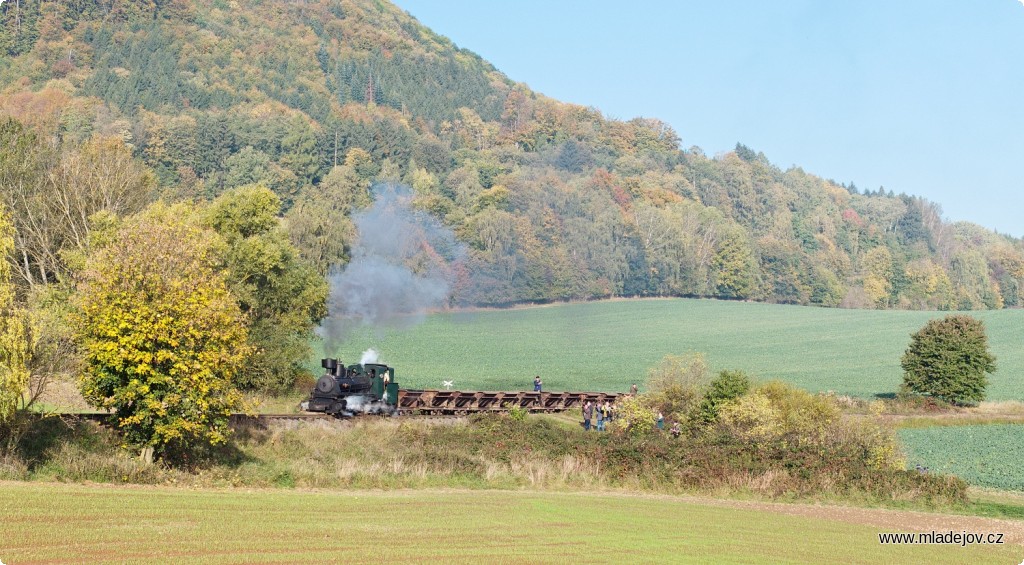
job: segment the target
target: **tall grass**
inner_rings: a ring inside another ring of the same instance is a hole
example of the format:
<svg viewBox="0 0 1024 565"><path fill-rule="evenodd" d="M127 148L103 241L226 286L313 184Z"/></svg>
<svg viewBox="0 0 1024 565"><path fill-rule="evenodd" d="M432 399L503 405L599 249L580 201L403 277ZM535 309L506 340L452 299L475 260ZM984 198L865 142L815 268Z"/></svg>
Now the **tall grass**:
<svg viewBox="0 0 1024 565"><path fill-rule="evenodd" d="M716 435L674 438L660 433L637 438L584 431L577 426L544 417L530 417L522 421L502 416L483 416L464 421L431 421L370 418L341 423L327 421L274 423L267 426L245 425L238 430L234 444L189 470L144 464L119 450L113 433L90 422L65 429L56 426L34 455L0 466L0 477L11 479L175 484L205 487L401 488L456 487L480 489L583 490L621 489L672 493L707 492L772 498L858 500L931 506L959 505L965 501L965 483L956 479L874 467L849 441L786 448L779 443L768 449Z"/></svg>

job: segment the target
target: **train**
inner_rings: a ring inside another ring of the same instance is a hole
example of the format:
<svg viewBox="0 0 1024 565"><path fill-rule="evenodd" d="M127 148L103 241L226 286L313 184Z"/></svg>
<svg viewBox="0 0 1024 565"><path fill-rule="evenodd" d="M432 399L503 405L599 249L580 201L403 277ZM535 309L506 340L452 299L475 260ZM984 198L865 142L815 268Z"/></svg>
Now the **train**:
<svg viewBox="0 0 1024 565"><path fill-rule="evenodd" d="M358 414L391 414L395 412L399 397L399 386L396 380L394 368L378 363L354 364L347 366L336 358L325 358L320 361L325 373L317 381L310 394L309 398L300 404L300 409L309 412L320 412L339 417L349 417Z"/></svg>
<svg viewBox="0 0 1024 565"><path fill-rule="evenodd" d="M325 358L320 361L325 372L316 382L308 398L299 404L302 411L327 414L339 418L346 418L362 414L397 415L464 415L482 412L506 412L515 408L535 412L559 412L581 408L586 402L615 403L624 394L599 392L482 391L403 389L398 384L394 368L384 364L374 363L346 365L336 358Z"/></svg>

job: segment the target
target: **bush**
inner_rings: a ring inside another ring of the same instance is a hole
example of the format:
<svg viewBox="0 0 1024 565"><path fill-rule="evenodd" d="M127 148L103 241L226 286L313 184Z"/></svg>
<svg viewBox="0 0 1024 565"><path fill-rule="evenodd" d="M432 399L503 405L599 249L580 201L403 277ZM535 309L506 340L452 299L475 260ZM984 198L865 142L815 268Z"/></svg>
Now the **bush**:
<svg viewBox="0 0 1024 565"><path fill-rule="evenodd" d="M930 395L950 403L961 404L977 403L984 399L987 382L986 374L996 371L995 358L989 351L983 322L967 315L952 315L940 320L931 320L920 330L912 336L911 344L902 357L901 364L904 371L904 387L911 392Z"/></svg>
<svg viewBox="0 0 1024 565"><path fill-rule="evenodd" d="M655 429L657 418L656 412L650 408L644 398L645 397L627 397L617 402L617 415L612 425L613 430L637 437L649 434Z"/></svg>
<svg viewBox="0 0 1024 565"><path fill-rule="evenodd" d="M185 470L160 464L148 465L125 454L114 431L91 422L66 423L58 418L40 419L21 447L21 458L0 459L0 477L29 480L81 480L209 487L314 488L409 488L426 487L576 489L618 488L674 493L698 491L731 494L739 492L769 497L887 501L950 504L964 501L966 483L956 478L909 472L895 466L885 450L892 436L859 420L836 420L819 445L757 444L724 434L686 435L676 439L663 434L590 434L569 423L542 416L521 421L499 414L479 414L462 421L361 418L351 422L316 421L239 424L231 448L221 448L200 467ZM775 401L763 394L759 397L770 403Z"/></svg>
<svg viewBox="0 0 1024 565"><path fill-rule="evenodd" d="M647 392L640 396L643 405L650 409L656 415L660 411L664 416L666 421L676 421L686 424L692 420L702 399L704 391L708 384L708 366L704 357L701 353L688 356L666 355L659 365L650 370L646 386Z"/></svg>
<svg viewBox="0 0 1024 565"><path fill-rule="evenodd" d="M712 423L717 419L720 408L726 404L741 397L749 391L751 387L750 379L744 372L723 370L718 375L710 384L700 405L700 418L706 424Z"/></svg>
<svg viewBox="0 0 1024 565"><path fill-rule="evenodd" d="M760 394L754 394L743 397L734 403L723 408L719 421L722 429L731 437L747 442L766 442L776 440L782 433L781 416L772 404L769 398Z"/></svg>
<svg viewBox="0 0 1024 565"><path fill-rule="evenodd" d="M781 382L773 381L762 386L722 408L719 417L720 429L727 434L743 441L755 441L766 444L773 443L780 445L819 445L827 435L831 427L839 418L839 410L834 400L827 397L814 395Z"/></svg>

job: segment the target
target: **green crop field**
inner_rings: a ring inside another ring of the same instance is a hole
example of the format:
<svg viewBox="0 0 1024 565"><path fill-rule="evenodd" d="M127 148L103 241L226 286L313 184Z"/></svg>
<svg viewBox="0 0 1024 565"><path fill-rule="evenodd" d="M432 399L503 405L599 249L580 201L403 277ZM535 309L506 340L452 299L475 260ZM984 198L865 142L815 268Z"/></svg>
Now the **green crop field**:
<svg viewBox="0 0 1024 565"><path fill-rule="evenodd" d="M0 482L0 510L4 518L0 543L0 560L6 563L58 562L119 563L185 562L189 563L332 562L457 562L752 563L834 562L839 563L1017 563L1024 548L1015 544L964 547L933 545L881 545L876 534L901 528L839 521L845 510L811 509L822 516L795 516L758 509L729 507L677 498L603 494L578 494L478 491L375 491L333 492L198 490ZM953 530L958 517L950 517Z"/></svg>
<svg viewBox="0 0 1024 565"><path fill-rule="evenodd" d="M920 464L935 472L954 474L977 486L1024 491L1024 425L1014 424L990 424L992 425L946 426L913 429L900 429L899 434L911 465Z"/></svg>
<svg viewBox="0 0 1024 565"><path fill-rule="evenodd" d="M940 312L850 310L690 299L651 299L610 301L432 315L417 327L380 333L368 330L351 334L339 348L325 348L348 363L358 362L361 351L372 347L380 352L382 362L395 366L401 385L411 388L438 388L444 380L452 380L456 389L530 389L533 375L541 375L547 390L626 391L632 382L642 385L649 367L656 365L664 355L703 351L714 369L744 369L762 380L781 379L812 391L830 391L862 397L895 392L903 379L899 361L913 334L928 320L946 315ZM985 322L999 370L991 377L989 400L1024 400L1024 310L972 312ZM316 366L323 347L318 344Z"/></svg>

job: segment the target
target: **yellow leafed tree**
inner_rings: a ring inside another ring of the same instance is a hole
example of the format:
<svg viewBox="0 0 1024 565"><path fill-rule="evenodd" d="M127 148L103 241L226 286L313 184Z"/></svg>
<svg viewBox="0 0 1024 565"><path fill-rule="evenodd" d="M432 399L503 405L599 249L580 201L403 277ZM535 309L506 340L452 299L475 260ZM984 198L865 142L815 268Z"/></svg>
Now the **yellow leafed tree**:
<svg viewBox="0 0 1024 565"><path fill-rule="evenodd" d="M4 209L0 206L0 438L7 440L12 438L9 432L17 410L29 383L30 372L27 365L33 348L31 342L33 335L25 311L16 305L14 289L11 279L11 270L6 258L13 250L13 228ZM6 449L13 446L5 444Z"/></svg>
<svg viewBox="0 0 1024 565"><path fill-rule="evenodd" d="M84 397L98 408L111 409L127 445L153 449L157 456L173 461L186 460L196 447L220 444L227 440L229 414L240 407L241 397L233 382L247 353L245 324L237 302L228 290L223 274L216 269L218 236L210 230L202 230L188 220L195 214L184 205L169 207L159 203L125 223L111 243L91 254L79 285L75 323L86 363L79 383Z"/></svg>

